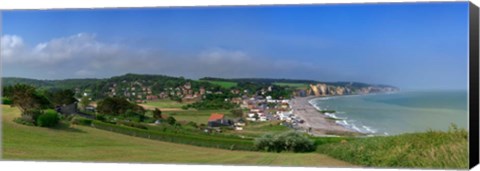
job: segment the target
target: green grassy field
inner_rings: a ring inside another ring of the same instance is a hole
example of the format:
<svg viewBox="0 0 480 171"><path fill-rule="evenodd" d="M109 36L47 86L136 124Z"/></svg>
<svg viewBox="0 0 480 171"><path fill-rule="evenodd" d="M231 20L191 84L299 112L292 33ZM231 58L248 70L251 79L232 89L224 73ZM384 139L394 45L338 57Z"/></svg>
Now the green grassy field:
<svg viewBox="0 0 480 171"><path fill-rule="evenodd" d="M468 166L468 131L460 129L452 129L448 132L436 131L431 131L424 133L418 133L404 134L395 136L363 138L349 139L343 142L336 142L318 146L317 151L321 153L329 155L336 158L354 163L359 165L376 167L419 168L466 169Z"/></svg>
<svg viewBox="0 0 480 171"><path fill-rule="evenodd" d="M279 133L284 132L291 131L291 129L285 126L279 125L280 121L269 121L267 122L248 122L244 128L240 131L233 130L226 133L228 133L238 135L242 135L248 137L259 137L263 135L268 132L269 133Z"/></svg>
<svg viewBox="0 0 480 171"><path fill-rule="evenodd" d="M166 115L164 116L173 116L176 120L181 121L191 121L195 122L199 124L204 123L202 124L207 124L208 120L208 119L212 113L217 113L226 114L224 115L228 118L232 118L233 117L230 112L231 111L225 110L184 110L182 111L165 111L162 113Z"/></svg>
<svg viewBox="0 0 480 171"><path fill-rule="evenodd" d="M214 84L219 85L225 88L229 88L237 86L237 83L236 82L222 81L212 81L208 80L210 81L206 81L211 83Z"/></svg>
<svg viewBox="0 0 480 171"><path fill-rule="evenodd" d="M272 84L280 86L286 86L295 88L299 89L303 89L308 87L308 85L303 83L287 83L277 82Z"/></svg>
<svg viewBox="0 0 480 171"><path fill-rule="evenodd" d="M185 105L186 105L186 103L182 103L175 101L167 99L161 99L163 100L154 101L150 101L145 104L145 105L160 108L180 108Z"/></svg>
<svg viewBox="0 0 480 171"><path fill-rule="evenodd" d="M2 104L2 114L3 138L2 149L3 159L8 160L31 160L54 161L84 161L107 162L131 162L154 163L183 163L206 164L247 165L293 166L319 166L342 167L352 167L351 164L317 153L269 153L225 150L170 143L134 137L77 125L73 127L64 125L54 129L48 128L33 127L17 124L12 121L14 118L19 116L19 110Z"/></svg>

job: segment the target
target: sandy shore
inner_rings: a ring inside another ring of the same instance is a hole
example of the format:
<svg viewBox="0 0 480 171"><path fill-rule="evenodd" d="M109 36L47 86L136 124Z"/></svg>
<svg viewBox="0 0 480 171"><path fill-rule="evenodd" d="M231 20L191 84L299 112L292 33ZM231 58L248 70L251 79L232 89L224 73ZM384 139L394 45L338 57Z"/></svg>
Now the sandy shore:
<svg viewBox="0 0 480 171"><path fill-rule="evenodd" d="M354 135L359 133L349 129L348 129L338 124L333 120L328 118L328 116L322 114L314 107L308 101L317 97L297 97L291 100L291 106L295 115L299 117L304 120L303 124L298 125L305 130L311 129L311 134L316 136L335 135Z"/></svg>

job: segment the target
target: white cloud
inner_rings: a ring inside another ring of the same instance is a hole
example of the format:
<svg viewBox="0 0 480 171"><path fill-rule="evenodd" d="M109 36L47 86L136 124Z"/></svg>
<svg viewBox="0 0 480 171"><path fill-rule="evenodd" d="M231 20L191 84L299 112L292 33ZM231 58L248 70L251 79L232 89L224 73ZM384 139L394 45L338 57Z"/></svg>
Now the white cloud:
<svg viewBox="0 0 480 171"><path fill-rule="evenodd" d="M41 43L34 47L31 56L32 60L40 62L49 64L53 64L68 60L82 58L90 58L95 59L107 57L113 55L119 54L120 48L114 45L102 43L96 40L93 34L80 33L75 35L51 40L47 42Z"/></svg>
<svg viewBox="0 0 480 171"><path fill-rule="evenodd" d="M5 35L1 37L1 54L2 60L11 61L11 60L15 60L14 57L22 54L19 54L23 51L24 45L23 40L21 37L14 35Z"/></svg>
<svg viewBox="0 0 480 171"><path fill-rule="evenodd" d="M189 56L172 53L165 53L161 51L144 48L132 48L126 45L121 44L100 42L94 34L82 33L74 35L52 39L48 41L37 44L31 47L27 46L20 36L12 35L8 35L2 36L2 56L5 63L9 64L9 67L18 69L25 68L36 70L40 73L48 73L55 70L55 75L63 75L63 77L102 77L122 74L127 72L161 74L192 77L216 76L223 77L253 77L257 76L266 77L270 75L277 75L289 71L311 70L312 68L308 64L291 61L284 61L269 57L260 57L254 56L244 51L234 49L212 48L198 52L189 52Z"/></svg>
<svg viewBox="0 0 480 171"><path fill-rule="evenodd" d="M200 55L200 60L206 62L204 63L213 64L226 63L224 62L231 63L238 63L251 61L251 59L245 52L237 50L227 50L219 48L214 48L214 49L203 52Z"/></svg>
<svg viewBox="0 0 480 171"><path fill-rule="evenodd" d="M43 66L46 64L50 65L80 58L88 58L95 59L115 55L120 53L120 47L113 44L108 44L102 43L96 40L94 34L80 33L75 35L53 39L49 41L37 44L32 48L26 48L21 37L14 35L8 35L2 36L2 57L4 57L5 63L17 63Z"/></svg>

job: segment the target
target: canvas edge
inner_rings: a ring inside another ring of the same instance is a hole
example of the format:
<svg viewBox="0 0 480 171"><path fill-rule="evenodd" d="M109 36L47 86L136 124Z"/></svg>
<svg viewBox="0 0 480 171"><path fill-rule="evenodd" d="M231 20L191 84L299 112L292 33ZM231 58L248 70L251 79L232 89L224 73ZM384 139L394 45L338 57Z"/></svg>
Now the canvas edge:
<svg viewBox="0 0 480 171"><path fill-rule="evenodd" d="M469 167L470 169L476 166L479 162L479 137L480 131L479 122L479 90L479 8L471 2L469 4Z"/></svg>

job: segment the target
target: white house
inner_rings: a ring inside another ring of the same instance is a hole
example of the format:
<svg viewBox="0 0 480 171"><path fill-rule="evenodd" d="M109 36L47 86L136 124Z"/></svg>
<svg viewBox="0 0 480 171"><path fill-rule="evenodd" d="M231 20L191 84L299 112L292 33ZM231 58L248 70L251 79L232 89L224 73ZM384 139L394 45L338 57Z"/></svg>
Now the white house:
<svg viewBox="0 0 480 171"><path fill-rule="evenodd" d="M259 119L259 121L267 121L267 117L265 116L260 116Z"/></svg>
<svg viewBox="0 0 480 171"><path fill-rule="evenodd" d="M250 112L255 113L261 112L260 111L260 109L251 109Z"/></svg>

